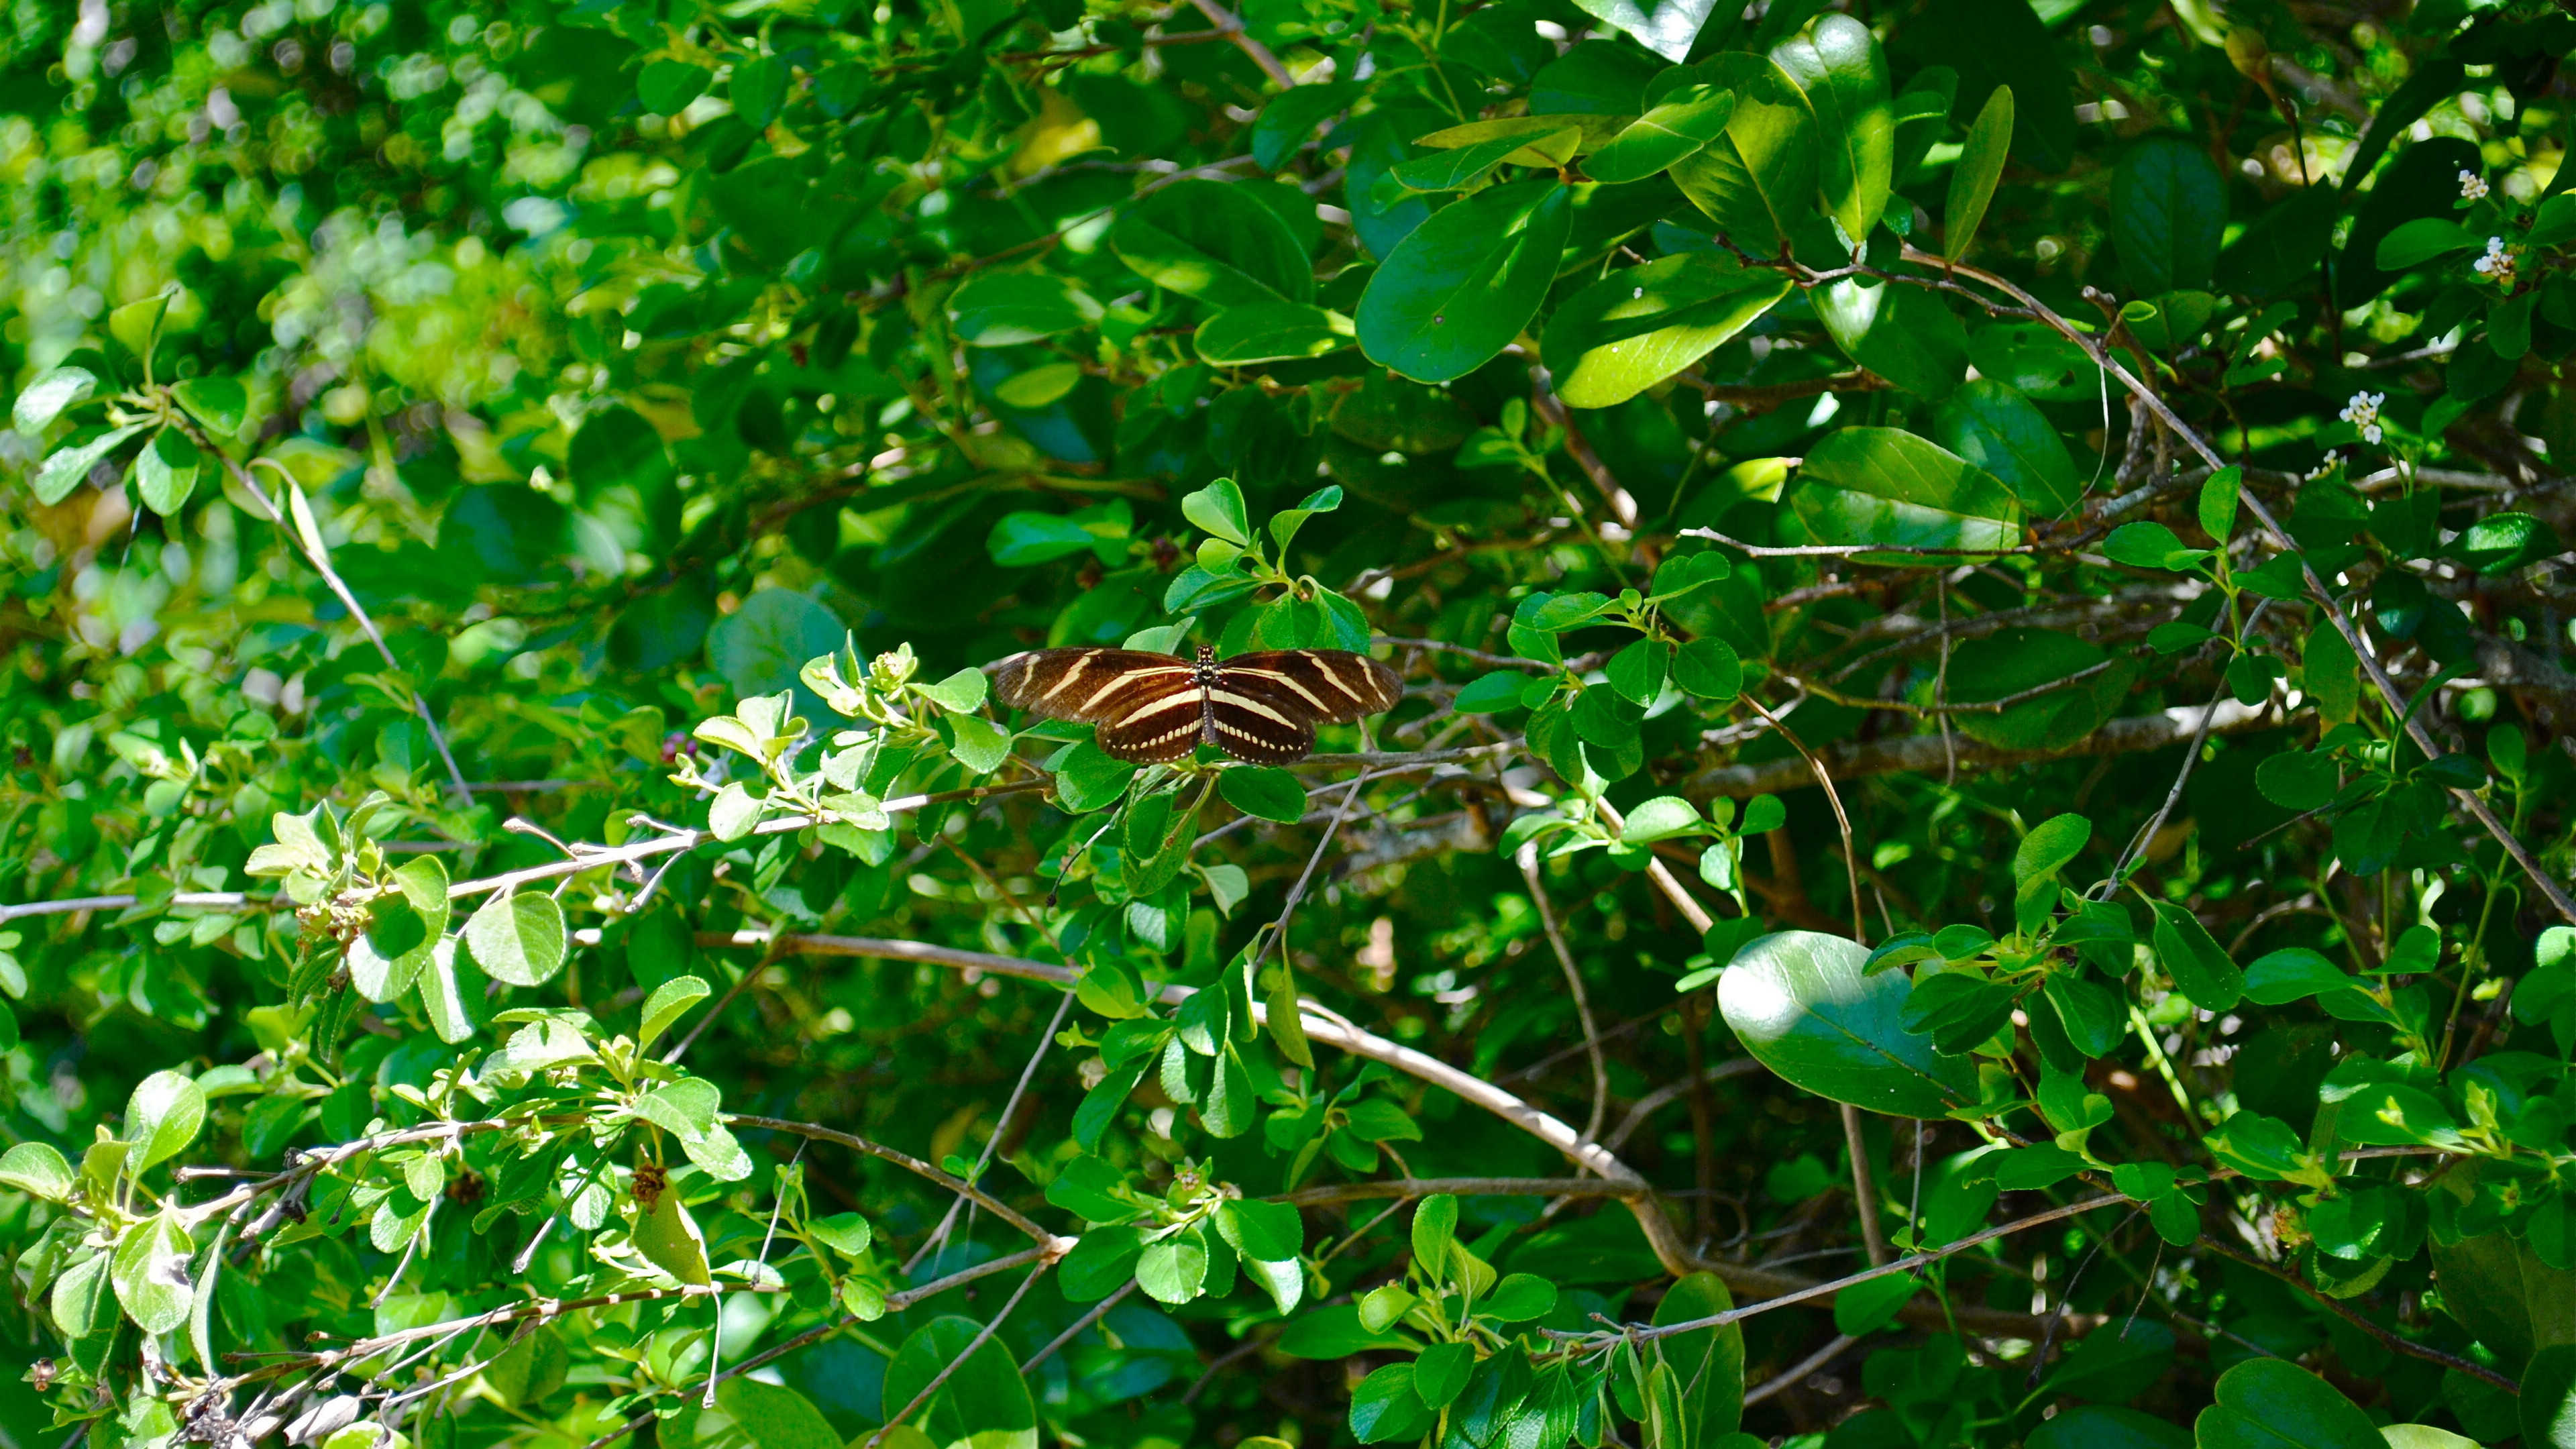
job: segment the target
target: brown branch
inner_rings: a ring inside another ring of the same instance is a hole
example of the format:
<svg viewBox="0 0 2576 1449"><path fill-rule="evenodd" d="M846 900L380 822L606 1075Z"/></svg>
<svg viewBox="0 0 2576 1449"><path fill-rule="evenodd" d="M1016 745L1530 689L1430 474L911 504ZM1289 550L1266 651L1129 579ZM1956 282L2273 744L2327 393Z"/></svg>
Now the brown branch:
<svg viewBox="0 0 2576 1449"><path fill-rule="evenodd" d="M2154 750L2186 742L2201 725L2202 706L2180 706L2154 714L2114 719L2075 744L2055 749L2005 748L1971 740L1957 742L1959 766L1996 766ZM1823 745L1817 755L1838 779L1941 769L1944 743L1937 732L1862 743L1846 741ZM1805 760L1794 757L1711 768L1690 778L1686 787L1695 792L1741 798L1796 789L1813 783ZM2245 707L2228 698L2210 713L2210 733L2231 734L2279 724L2279 718L2267 706Z"/></svg>
<svg viewBox="0 0 2576 1449"><path fill-rule="evenodd" d="M1838 1288L1781 1271L1702 1257L1688 1251L1655 1197L1653 1186L1606 1148L1582 1139L1573 1127L1481 1077L1367 1031L1313 1003L1301 1002L1300 1021L1309 1039L1391 1068L1449 1091L1531 1135L1603 1180L1595 1190L1627 1203L1660 1263L1676 1277L1703 1270L1713 1272L1735 1292L1809 1302L1828 1297ZM1069 968L973 950L884 938L742 931L700 934L699 945L770 946L815 954L897 960L964 968L1061 986L1076 979ZM2045 1327L2037 1317L1962 1304L1945 1305L1927 1298L1909 1303L1902 1313L1906 1321L1929 1327L1956 1327L1978 1333L2036 1339ZM1156 999L1175 1005L1194 994L1191 987L1165 986ZM1267 1021L1267 1005L1255 1002L1256 1021Z"/></svg>

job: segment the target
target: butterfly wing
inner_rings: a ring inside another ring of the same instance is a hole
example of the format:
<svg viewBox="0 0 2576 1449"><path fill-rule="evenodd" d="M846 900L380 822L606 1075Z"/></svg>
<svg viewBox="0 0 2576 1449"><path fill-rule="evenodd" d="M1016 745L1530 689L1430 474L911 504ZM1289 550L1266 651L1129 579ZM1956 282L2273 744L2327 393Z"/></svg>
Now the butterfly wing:
<svg viewBox="0 0 2576 1449"><path fill-rule="evenodd" d="M994 696L1001 704L1044 717L1097 724L1096 743L1113 758L1136 764L1170 763L1193 751L1202 732L1204 705L1193 664L1168 655L1104 648L1062 648L1028 652L1003 661L994 672Z"/></svg>
<svg viewBox="0 0 2576 1449"><path fill-rule="evenodd" d="M1402 680L1388 666L1353 652L1329 650L1287 650L1244 654L1222 662L1209 696L1209 711L1219 746L1237 758L1259 764L1283 764L1302 758L1313 750L1316 724L1349 722L1388 709L1402 697Z"/></svg>
<svg viewBox="0 0 2576 1449"><path fill-rule="evenodd" d="M1390 666L1365 655L1342 650L1305 649L1246 653L1220 662L1219 681L1236 692L1252 696L1277 709L1292 709L1315 722L1346 723L1389 710L1403 698L1403 681Z"/></svg>
<svg viewBox="0 0 2576 1449"><path fill-rule="evenodd" d="M1048 718L1077 722L1113 722L1176 691L1196 696L1191 663L1167 655L1107 648L1056 648L1027 652L1004 660L994 669L993 695L1000 704Z"/></svg>

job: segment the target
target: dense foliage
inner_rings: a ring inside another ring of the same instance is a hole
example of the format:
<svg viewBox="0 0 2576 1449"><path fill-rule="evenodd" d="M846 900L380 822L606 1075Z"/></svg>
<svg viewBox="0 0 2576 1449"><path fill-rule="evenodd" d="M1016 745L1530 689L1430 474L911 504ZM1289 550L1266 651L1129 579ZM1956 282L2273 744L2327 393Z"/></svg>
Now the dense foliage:
<svg viewBox="0 0 2576 1449"><path fill-rule="evenodd" d="M0 1246L12 1268L0 1444L1004 1449L1427 1441L1448 1448L2307 1445L2576 1444L2576 751L2567 529L2576 525L2576 174L2566 172L2576 14L2531 0L1904 0L1491 0L884 0L68 0L15 5L0 33L1 343L15 399L1 514ZM1405 701L1291 767L1120 765L1081 728L998 708L983 666L1039 645L1368 649L1406 676Z"/></svg>

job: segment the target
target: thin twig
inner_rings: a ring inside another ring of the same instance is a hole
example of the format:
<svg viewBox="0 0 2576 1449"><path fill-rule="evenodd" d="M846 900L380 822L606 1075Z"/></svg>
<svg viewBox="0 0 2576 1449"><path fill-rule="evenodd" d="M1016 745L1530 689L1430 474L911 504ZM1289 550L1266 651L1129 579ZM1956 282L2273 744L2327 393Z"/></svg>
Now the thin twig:
<svg viewBox="0 0 2576 1449"><path fill-rule="evenodd" d="M1746 704L1770 724L1804 761L1826 794L1836 819L1847 867L1853 913L1852 933L1854 940L1866 945L1865 909L1861 889L1854 836L1849 819L1831 776L1821 759L1779 718L1749 692L1740 696Z"/></svg>
<svg viewBox="0 0 2576 1449"><path fill-rule="evenodd" d="M1582 1137L1587 1141L1597 1140L1607 1109L1609 1089L1606 1061L1583 979L1559 926L1555 910L1542 881L1535 842L1522 844L1516 859L1537 910L1543 930L1559 962L1568 985L1588 1054L1592 1083L1591 1108Z"/></svg>
<svg viewBox="0 0 2576 1449"><path fill-rule="evenodd" d="M1136 1290L1139 1283L1131 1276L1128 1281L1020 1365L1020 1373L1025 1376L1033 1372L1042 1363L1102 1319Z"/></svg>
<svg viewBox="0 0 2576 1449"><path fill-rule="evenodd" d="M884 1435L907 1418L943 1386L959 1367L989 1341L1050 1264L1042 1263L1028 1274L993 1318L986 1322L950 1362L914 1395L911 1400L867 1440L870 1449L882 1442Z"/></svg>
<svg viewBox="0 0 2576 1449"><path fill-rule="evenodd" d="M365 634L389 670L399 677L402 673L380 630L332 565L327 546L297 484L275 460L260 459L279 471L295 518L293 524L257 483L253 472L210 444L231 478L258 504L271 522L290 537ZM471 808L472 791L424 697L415 688L410 700L446 769L460 807Z"/></svg>
<svg viewBox="0 0 2576 1449"><path fill-rule="evenodd" d="M1742 1403L1748 1407L1771 1397L1803 1380L1855 1345L1859 1339L1845 1335L1837 1335L1821 1348L1798 1363L1746 1391Z"/></svg>

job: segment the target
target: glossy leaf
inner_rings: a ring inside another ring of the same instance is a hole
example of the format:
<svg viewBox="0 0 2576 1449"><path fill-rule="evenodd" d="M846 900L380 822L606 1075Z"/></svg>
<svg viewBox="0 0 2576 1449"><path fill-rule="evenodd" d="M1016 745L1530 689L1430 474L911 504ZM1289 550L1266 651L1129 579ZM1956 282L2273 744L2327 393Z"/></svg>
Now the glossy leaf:
<svg viewBox="0 0 2576 1449"><path fill-rule="evenodd" d="M1414 379L1435 382L1462 376L1494 356L1526 327L1540 300L1536 287L1553 274L1570 219L1568 194L1560 184L1550 181L1496 187L1442 209L1409 236L1371 277L1355 314L1361 349L1373 361Z"/></svg>
<svg viewBox="0 0 2576 1449"><path fill-rule="evenodd" d="M2015 99L2010 86L1997 86L1987 96L1969 129L1960 157L1952 173L1945 212L1944 255L1954 261L1964 259L1974 241L2004 170L2015 129Z"/></svg>
<svg viewBox="0 0 2576 1449"><path fill-rule="evenodd" d="M1746 945L1718 981L1719 1010L1749 1052L1786 1081L1822 1096L1891 1115L1938 1118L1975 1100L1974 1071L1965 1059L1935 1052L1929 1037L1905 1029L1901 1018L1912 985L1900 971L1864 977L1861 968L1868 950L1848 940L1808 931L1788 931L1762 937Z"/></svg>
<svg viewBox="0 0 2576 1449"><path fill-rule="evenodd" d="M1716 253L1690 252L1615 271L1560 303L1549 321L1542 353L1560 395L1571 407L1604 408L1617 405L1683 371L1760 319L1787 293L1790 283L1772 273L1746 271Z"/></svg>

